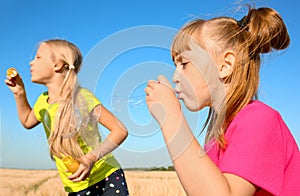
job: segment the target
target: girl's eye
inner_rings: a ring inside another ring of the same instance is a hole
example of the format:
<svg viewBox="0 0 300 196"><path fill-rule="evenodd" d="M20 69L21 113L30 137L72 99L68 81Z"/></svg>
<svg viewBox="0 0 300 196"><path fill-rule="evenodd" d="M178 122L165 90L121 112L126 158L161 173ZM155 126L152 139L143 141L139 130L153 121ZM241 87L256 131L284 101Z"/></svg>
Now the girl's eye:
<svg viewBox="0 0 300 196"><path fill-rule="evenodd" d="M183 61L179 62L174 62L174 64L176 68L180 67L184 69L189 62L190 61Z"/></svg>
<svg viewBox="0 0 300 196"><path fill-rule="evenodd" d="M181 62L180 64L182 67L184 69L188 63L189 62Z"/></svg>

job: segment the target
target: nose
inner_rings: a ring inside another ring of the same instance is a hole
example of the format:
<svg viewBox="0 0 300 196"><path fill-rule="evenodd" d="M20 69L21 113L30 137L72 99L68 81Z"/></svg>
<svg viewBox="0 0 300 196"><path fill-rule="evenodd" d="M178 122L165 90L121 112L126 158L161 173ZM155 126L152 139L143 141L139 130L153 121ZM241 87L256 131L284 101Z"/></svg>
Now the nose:
<svg viewBox="0 0 300 196"><path fill-rule="evenodd" d="M33 66L33 62L35 60L33 60L31 61L30 61L29 65L32 66Z"/></svg>
<svg viewBox="0 0 300 196"><path fill-rule="evenodd" d="M177 68L174 72L173 76L172 77L172 82L176 84L179 83L179 75L180 75L178 71L177 72Z"/></svg>

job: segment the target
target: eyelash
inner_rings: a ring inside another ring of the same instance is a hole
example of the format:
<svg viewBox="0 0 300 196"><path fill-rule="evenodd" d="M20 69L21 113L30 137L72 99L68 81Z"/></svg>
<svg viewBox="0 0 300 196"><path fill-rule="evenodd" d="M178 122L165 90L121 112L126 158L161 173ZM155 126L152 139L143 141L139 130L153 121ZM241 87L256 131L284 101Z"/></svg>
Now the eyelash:
<svg viewBox="0 0 300 196"><path fill-rule="evenodd" d="M188 63L189 62L183 62L179 64L181 65L184 70L185 68Z"/></svg>
<svg viewBox="0 0 300 196"><path fill-rule="evenodd" d="M176 68L179 66L183 66L182 67L184 70L186 66L189 62L181 62L181 64L180 62L178 66L176 63L174 63L174 64Z"/></svg>

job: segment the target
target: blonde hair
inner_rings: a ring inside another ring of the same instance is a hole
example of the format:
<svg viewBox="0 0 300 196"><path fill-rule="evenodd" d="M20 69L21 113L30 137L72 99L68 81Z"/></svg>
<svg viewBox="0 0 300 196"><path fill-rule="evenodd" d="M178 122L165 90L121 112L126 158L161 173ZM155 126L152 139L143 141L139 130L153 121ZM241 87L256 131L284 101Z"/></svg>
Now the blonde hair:
<svg viewBox="0 0 300 196"><path fill-rule="evenodd" d="M252 100L258 98L259 74L261 61L260 56L261 53L267 53L272 51L272 49L281 50L288 47L290 40L286 27L280 15L274 10L270 8L251 8L248 4L248 14L244 17L242 21L236 21L235 19L227 17L220 17L207 20L202 20L198 19L191 22L184 26L181 30L175 37L172 46L172 58L174 59L176 55L185 50L190 50L188 37L195 39L199 45L210 53L213 58L217 59L221 53L229 49L236 53L236 59L232 74L223 81L230 85L220 110L215 112L211 107L202 131L207 127L206 142L213 138L215 138L222 149L226 148L226 142L224 135L230 123L240 110L248 104Z"/></svg>
<svg viewBox="0 0 300 196"><path fill-rule="evenodd" d="M72 134L75 130L74 131L74 126L70 126L76 124L75 113L75 99L79 89L79 86L77 80L77 74L80 69L82 61L82 55L79 49L73 44L68 41L59 39L54 39L41 42L47 45L50 49L52 53L52 57L55 62L63 62L64 67L67 71L65 78L61 86L60 91L61 101L59 101L59 107L57 113L55 117L55 124L51 131L50 135L48 139L49 145L49 150L52 157L54 155L61 158L65 155L70 155L77 159L84 154L78 142L79 137L78 133ZM64 135L69 137L63 137Z"/></svg>

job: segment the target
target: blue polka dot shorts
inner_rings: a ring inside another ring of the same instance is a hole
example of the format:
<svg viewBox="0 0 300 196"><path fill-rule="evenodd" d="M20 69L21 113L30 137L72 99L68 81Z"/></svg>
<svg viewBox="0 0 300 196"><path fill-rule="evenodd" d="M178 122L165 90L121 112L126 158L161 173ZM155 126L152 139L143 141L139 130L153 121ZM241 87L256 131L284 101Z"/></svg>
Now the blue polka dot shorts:
<svg viewBox="0 0 300 196"><path fill-rule="evenodd" d="M108 177L86 189L82 190L83 191L69 193L69 196L129 196L128 188L126 182L124 173L122 169L119 169L113 173Z"/></svg>

